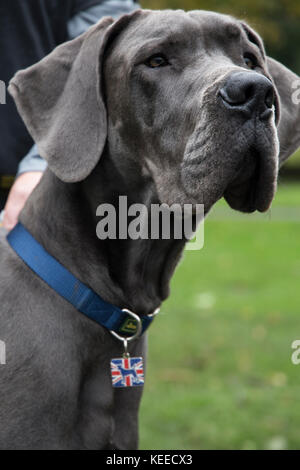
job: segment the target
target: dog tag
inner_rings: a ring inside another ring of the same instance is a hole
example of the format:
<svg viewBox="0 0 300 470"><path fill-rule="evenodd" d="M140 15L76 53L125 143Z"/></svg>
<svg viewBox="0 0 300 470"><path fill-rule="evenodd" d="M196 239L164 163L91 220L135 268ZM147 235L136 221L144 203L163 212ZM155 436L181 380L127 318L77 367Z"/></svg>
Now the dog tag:
<svg viewBox="0 0 300 470"><path fill-rule="evenodd" d="M129 354L124 354L123 358L115 358L111 360L111 367L112 387L118 387L122 388L129 387L140 386L144 385L144 378L143 361L142 357L130 357Z"/></svg>

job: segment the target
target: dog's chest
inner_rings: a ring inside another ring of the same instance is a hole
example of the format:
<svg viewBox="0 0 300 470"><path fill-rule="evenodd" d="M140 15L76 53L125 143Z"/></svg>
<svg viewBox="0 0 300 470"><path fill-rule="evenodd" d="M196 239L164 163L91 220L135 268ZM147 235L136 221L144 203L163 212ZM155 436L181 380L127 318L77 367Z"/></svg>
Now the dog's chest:
<svg viewBox="0 0 300 470"><path fill-rule="evenodd" d="M94 364L90 371L83 379L80 389L78 415L78 432L82 438L84 447L89 449L118 448L137 448L137 414L142 392L142 387L123 389L117 389L113 388L109 365L110 356L105 354L104 361L96 365Z"/></svg>

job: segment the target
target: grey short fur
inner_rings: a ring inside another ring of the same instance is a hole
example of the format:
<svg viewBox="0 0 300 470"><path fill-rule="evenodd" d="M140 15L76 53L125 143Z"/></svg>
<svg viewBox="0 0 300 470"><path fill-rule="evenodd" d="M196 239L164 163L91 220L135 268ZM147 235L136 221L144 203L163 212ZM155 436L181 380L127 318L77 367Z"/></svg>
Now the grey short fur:
<svg viewBox="0 0 300 470"><path fill-rule="evenodd" d="M262 41L247 25L231 17L210 12L156 11L139 10L116 21L106 18L77 39L60 46L38 64L18 73L11 82L10 91L26 124L49 168L21 214L21 221L43 246L75 275L108 301L143 315L152 311L169 295L169 282L184 246L184 240L98 240L95 234L97 206L102 202L115 202L118 195L128 195L128 202L204 203L206 213L223 194L233 207L244 211L267 210L275 193L278 164L278 135L280 143L280 160L286 159L300 144L300 108L291 101L291 85L298 77L274 60L266 58ZM120 354L121 346L107 331L81 314L49 288L29 270L8 245L3 231L0 240L0 338L6 342L7 354L6 365L0 367L0 449L132 449L138 446L138 411L141 395L141 389L112 390L109 368L110 358ZM226 107L220 98L220 90L231 76L238 72L269 77L276 85L276 124L273 110L267 120L260 120L256 112L248 119ZM154 54L165 54L170 65L151 69L144 62ZM131 354L145 353L146 341L145 336L130 346ZM254 71L247 68L243 58L245 52L255 54L258 63Z"/></svg>

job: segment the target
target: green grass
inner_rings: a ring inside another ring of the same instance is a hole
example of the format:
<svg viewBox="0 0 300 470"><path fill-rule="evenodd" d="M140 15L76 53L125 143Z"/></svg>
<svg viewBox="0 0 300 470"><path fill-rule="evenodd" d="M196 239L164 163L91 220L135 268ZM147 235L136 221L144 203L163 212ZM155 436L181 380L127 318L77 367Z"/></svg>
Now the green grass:
<svg viewBox="0 0 300 470"><path fill-rule="evenodd" d="M291 168L294 167L300 167L300 150L298 150L293 156L289 158L289 160L284 164Z"/></svg>
<svg viewBox="0 0 300 470"><path fill-rule="evenodd" d="M279 221L265 220L247 221L247 217L242 220L207 220L205 227L205 247L200 251L187 251L173 279L170 299L162 305L162 313L155 321L149 332L149 356L146 385L140 416L141 449L237 449L300 448L300 367L291 363L291 341L300 338L300 221ZM300 206L300 184L281 186L273 207Z"/></svg>
<svg viewBox="0 0 300 470"><path fill-rule="evenodd" d="M283 183L279 185L279 189L275 197L272 207L284 206L289 207L296 207L300 208L300 180L299 182Z"/></svg>

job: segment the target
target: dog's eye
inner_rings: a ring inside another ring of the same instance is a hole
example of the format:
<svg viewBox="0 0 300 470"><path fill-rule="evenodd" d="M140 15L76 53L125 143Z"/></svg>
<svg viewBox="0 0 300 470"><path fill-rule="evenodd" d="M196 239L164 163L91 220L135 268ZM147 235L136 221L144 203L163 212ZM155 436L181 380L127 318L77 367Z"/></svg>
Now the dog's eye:
<svg viewBox="0 0 300 470"><path fill-rule="evenodd" d="M156 55L151 57L144 63L149 67L154 68L156 68L168 65L168 62L166 58L162 55Z"/></svg>
<svg viewBox="0 0 300 470"><path fill-rule="evenodd" d="M245 54L244 57L244 61L247 67L251 69L255 69L256 68L258 64L257 60L255 56L251 54Z"/></svg>

